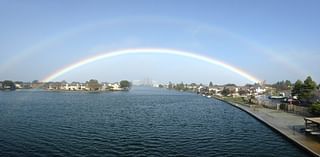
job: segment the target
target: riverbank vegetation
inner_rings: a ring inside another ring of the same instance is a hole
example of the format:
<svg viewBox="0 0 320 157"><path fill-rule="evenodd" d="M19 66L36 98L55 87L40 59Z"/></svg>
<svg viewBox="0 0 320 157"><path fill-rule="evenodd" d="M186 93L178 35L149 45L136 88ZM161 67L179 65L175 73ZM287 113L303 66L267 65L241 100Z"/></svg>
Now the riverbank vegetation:
<svg viewBox="0 0 320 157"><path fill-rule="evenodd" d="M279 81L273 84L267 84L266 82L251 84L247 84L243 86L238 86L234 84L215 85L211 82L207 85L191 83L192 84L186 84L182 82L175 84L171 82L168 84L163 85L159 85L160 88L166 88L181 91L194 92L206 96L210 97L214 97L228 101L234 102L239 104L252 105L263 106L269 108L279 109L279 105L281 109L286 110L289 112L300 112L302 114L306 113L307 114L319 115L320 111L319 107L320 95L320 87L309 75L304 81L298 80L294 83L289 80L285 80ZM299 111L294 110L299 109ZM295 107L291 106L294 105Z"/></svg>
<svg viewBox="0 0 320 157"><path fill-rule="evenodd" d="M14 82L10 80L5 80L2 82L0 82L0 89L3 90L15 90L16 88L16 86Z"/></svg>
<svg viewBox="0 0 320 157"><path fill-rule="evenodd" d="M320 102L317 102L313 104L310 106L310 111L312 114L316 116L320 116Z"/></svg>
<svg viewBox="0 0 320 157"><path fill-rule="evenodd" d="M297 80L294 85L292 91L292 96L294 96L298 99L303 103L307 105L310 105L314 103L319 101L319 98L317 97L319 90L317 87L317 83L314 81L312 79L309 75L303 82L301 80Z"/></svg>
<svg viewBox="0 0 320 157"><path fill-rule="evenodd" d="M122 80L119 82L110 83L106 82L101 82L101 84L98 80L92 79L89 80L83 83L79 82L73 82L69 83L65 81L55 82L43 82L36 80L29 82L16 81L16 82L10 80L0 81L0 90L6 90L27 89L39 89L55 91L127 91L131 89L132 83L127 80Z"/></svg>

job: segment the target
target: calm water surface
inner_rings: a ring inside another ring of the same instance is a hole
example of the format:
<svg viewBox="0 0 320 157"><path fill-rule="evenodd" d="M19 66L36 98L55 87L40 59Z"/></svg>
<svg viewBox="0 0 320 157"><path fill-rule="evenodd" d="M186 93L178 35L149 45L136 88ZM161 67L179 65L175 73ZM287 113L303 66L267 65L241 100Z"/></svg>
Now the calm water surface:
<svg viewBox="0 0 320 157"><path fill-rule="evenodd" d="M301 150L267 127L245 113L225 103L193 94L160 89L135 87L129 92L97 93L75 92L20 91L8 92L0 92L0 156L131 156L249 156L300 157L307 156L305 152Z"/></svg>

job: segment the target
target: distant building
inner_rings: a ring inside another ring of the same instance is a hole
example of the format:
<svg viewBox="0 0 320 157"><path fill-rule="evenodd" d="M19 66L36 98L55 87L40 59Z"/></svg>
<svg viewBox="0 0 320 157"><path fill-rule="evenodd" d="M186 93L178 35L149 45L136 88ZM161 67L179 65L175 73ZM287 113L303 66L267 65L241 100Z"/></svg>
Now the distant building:
<svg viewBox="0 0 320 157"><path fill-rule="evenodd" d="M32 87L31 83L29 82L23 82L23 87L21 88L27 89L31 89Z"/></svg>
<svg viewBox="0 0 320 157"><path fill-rule="evenodd" d="M31 84L31 88L42 88L44 84L44 83L39 82L35 82Z"/></svg>
<svg viewBox="0 0 320 157"><path fill-rule="evenodd" d="M200 85L197 89L197 93L205 94L207 91L208 93L207 88L207 87Z"/></svg>
<svg viewBox="0 0 320 157"><path fill-rule="evenodd" d="M266 89L259 86L259 88L258 86L255 90L255 93L258 95L262 94L266 92Z"/></svg>
<svg viewBox="0 0 320 157"><path fill-rule="evenodd" d="M62 83L58 82L50 82L48 86L48 89L51 90L61 90L62 88Z"/></svg>
<svg viewBox="0 0 320 157"><path fill-rule="evenodd" d="M212 86L214 87L209 87L208 91L209 89L209 94L211 95L215 95L222 96L221 93L224 88L223 86Z"/></svg>
<svg viewBox="0 0 320 157"><path fill-rule="evenodd" d="M15 90L16 88L15 84L13 84L15 83L9 80L6 80L2 82L1 85L3 86L1 86L3 90Z"/></svg>
<svg viewBox="0 0 320 157"><path fill-rule="evenodd" d="M81 90L81 86L80 83L74 83L76 82L69 84L67 83L65 86L65 90L74 91Z"/></svg>
<svg viewBox="0 0 320 157"><path fill-rule="evenodd" d="M15 82L15 85L16 89L22 89L23 87L23 82Z"/></svg>
<svg viewBox="0 0 320 157"><path fill-rule="evenodd" d="M108 85L111 91L112 90L117 91L122 90L124 89L120 88L120 84L118 83L109 83Z"/></svg>

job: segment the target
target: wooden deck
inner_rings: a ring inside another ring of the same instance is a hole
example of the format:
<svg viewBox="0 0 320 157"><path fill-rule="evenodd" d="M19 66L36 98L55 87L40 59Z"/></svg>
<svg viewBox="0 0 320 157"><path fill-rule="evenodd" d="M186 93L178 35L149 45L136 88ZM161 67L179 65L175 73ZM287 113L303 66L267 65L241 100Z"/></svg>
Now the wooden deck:
<svg viewBox="0 0 320 157"><path fill-rule="evenodd" d="M320 117L315 117L317 118L304 118L305 122L305 129L306 133L310 134L311 135L318 136L320 139Z"/></svg>

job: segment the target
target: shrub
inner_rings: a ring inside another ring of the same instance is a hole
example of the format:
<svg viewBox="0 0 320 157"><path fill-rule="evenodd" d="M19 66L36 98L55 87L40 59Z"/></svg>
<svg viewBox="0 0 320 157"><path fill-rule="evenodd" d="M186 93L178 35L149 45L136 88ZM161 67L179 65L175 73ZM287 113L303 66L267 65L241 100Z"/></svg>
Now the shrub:
<svg viewBox="0 0 320 157"><path fill-rule="evenodd" d="M310 107L310 111L313 115L320 116L320 102L319 102L312 104Z"/></svg>

